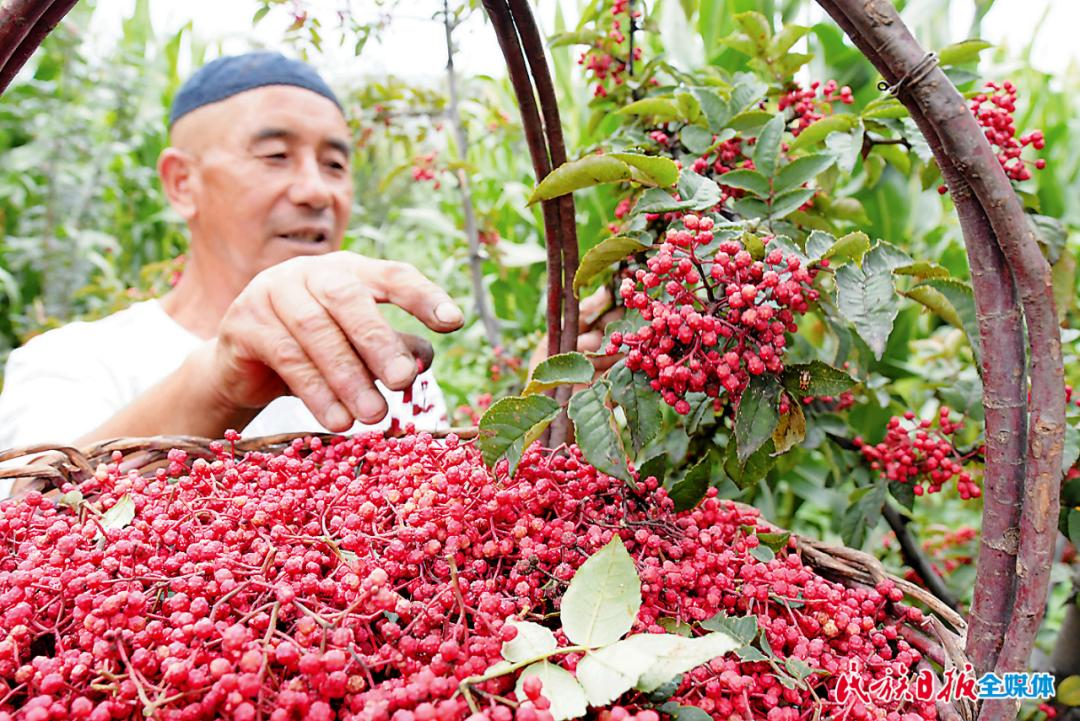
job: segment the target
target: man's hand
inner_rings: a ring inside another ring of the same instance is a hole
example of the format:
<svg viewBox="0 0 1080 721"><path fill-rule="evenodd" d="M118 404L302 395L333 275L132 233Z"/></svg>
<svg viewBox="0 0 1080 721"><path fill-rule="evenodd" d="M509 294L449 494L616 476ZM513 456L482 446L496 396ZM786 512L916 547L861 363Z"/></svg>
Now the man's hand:
<svg viewBox="0 0 1080 721"><path fill-rule="evenodd" d="M409 312L433 330L446 333L462 327L463 313L445 292L408 264L363 257L347 251L321 256L295 258L259 273L232 304L221 322L217 339L207 347L208 380L223 410L252 416L276 397L290 393L300 398L324 427L335 432L346 431L355 419L368 424L381 420L388 408L375 383L376 378L393 391L410 388L418 372L417 358L430 362L431 348L424 340L399 334L387 324L376 307L378 303L393 303Z"/></svg>

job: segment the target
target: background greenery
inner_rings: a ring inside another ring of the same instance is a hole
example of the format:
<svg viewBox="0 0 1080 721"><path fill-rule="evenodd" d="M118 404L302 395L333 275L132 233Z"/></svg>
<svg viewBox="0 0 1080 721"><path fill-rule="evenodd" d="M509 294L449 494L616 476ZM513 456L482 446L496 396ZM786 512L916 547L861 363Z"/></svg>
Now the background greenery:
<svg viewBox="0 0 1080 721"><path fill-rule="evenodd" d="M157 155L167 142L166 116L183 67L196 66L219 52L186 29L165 38L152 33L147 0L141 0L124 24L122 40L108 58L96 58L82 45L93 3L81 2L0 101L0 358L37 333L78 318L99 318L137 299L165 292L185 247L185 231L164 201L154 172ZM394 77L350 79L341 88L354 124L356 202L345 246L363 254L411 261L471 310L465 330L436 342L436 371L452 409L521 388L528 356L543 328L544 257L539 210L525 207L534 182L512 94L500 68L497 73L459 78L467 147L457 147L448 122L445 77L417 85ZM954 74L963 87L974 87L975 79L1015 81L1021 90L1017 119L1020 130L1043 129L1047 167L1019 187L1028 205L1048 219L1042 237L1053 268L1064 328L1076 327L1076 260L1080 247L1080 146L1077 142L1080 80L1075 74L1049 75L1030 66L1030 48L1015 55L996 48L982 54L981 65ZM943 400L981 421L978 380L959 332L909 302L898 317L886 351L845 422L872 438L880 437L885 419L908 408L920 412ZM931 174L892 158L874 169L859 162L844 192L862 206L856 224L873 239L886 239L919 259L931 259L963 278L968 271L959 230L949 199L938 194ZM743 495L781 526L874 550L901 573L899 558L879 516L868 517L860 533L842 523L857 488L867 481L822 450L810 449L774 469L767 480ZM732 14L749 10L788 21L806 7L802 0L660 0L645 4L647 27L638 36L647 58L688 59L720 72L744 71L745 56L716 42L733 30ZM573 158L604 145L620 121L596 102L577 59L582 48L567 44L551 48L567 143ZM854 88L857 109L879 95L876 73L831 23L819 23L808 34L806 78L835 79ZM480 230L484 286L500 327L500 345L492 348L472 307L458 168L466 170ZM933 542L947 530L978 525L978 506L944 492L916 503L912 521L922 540ZM619 189L602 185L576 194L580 239L586 249L607 236ZM927 47L938 48L963 38L942 36L949 2L924 1L916 30ZM281 42L318 63L326 29L300 16ZM1048 644L1054 636L1068 589L1068 567L1057 564L1054 602L1043 635ZM365 43L380 27L345 18L339 32L362 57ZM946 580L961 597L969 594L974 568L961 562ZM1080 383L1075 331L1065 330L1067 376ZM674 461L688 457L686 442L675 432L666 448ZM962 558L976 555L974 542L937 554ZM969 35L978 36L980 19L994 3L982 1ZM814 345L822 331L807 324L803 344ZM432 69L445 65L445 50L431 48ZM555 12L554 34L571 30L560 11ZM478 8L450 3L457 19ZM413 179L417 167L433 170L432 180ZM395 321L407 328L411 320L395 313ZM386 5L390 24L398 6Z"/></svg>

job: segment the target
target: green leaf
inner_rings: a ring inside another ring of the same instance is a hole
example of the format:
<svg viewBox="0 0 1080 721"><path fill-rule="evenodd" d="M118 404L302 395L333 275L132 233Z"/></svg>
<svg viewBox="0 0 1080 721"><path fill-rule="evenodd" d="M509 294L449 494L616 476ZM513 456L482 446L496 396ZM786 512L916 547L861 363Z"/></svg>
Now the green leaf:
<svg viewBox="0 0 1080 721"><path fill-rule="evenodd" d="M860 120L850 133L846 132L839 132L831 134L826 138L826 147L837 156L837 166L840 171L846 174L852 173L859 158L862 150L865 131Z"/></svg>
<svg viewBox="0 0 1080 721"><path fill-rule="evenodd" d="M696 507L705 496L710 484L712 469L712 459L711 454L707 454L690 468L683 479L673 484L668 494L673 501L675 512L681 512Z"/></svg>
<svg viewBox="0 0 1080 721"><path fill-rule="evenodd" d="M771 177L775 172L780 150L780 146L784 130L785 122L783 114L778 114L765 125L758 136L753 153L753 158L755 166L759 172L767 177Z"/></svg>
<svg viewBox="0 0 1080 721"><path fill-rule="evenodd" d="M683 170L680 174L678 186L678 191L686 207L679 209L698 210L703 210L711 208L720 202L721 194L719 187L713 180L704 177L690 170Z"/></svg>
<svg viewBox="0 0 1080 721"><path fill-rule="evenodd" d="M661 428L662 416L659 397L649 384L649 379L642 373L636 373L627 368L624 362L620 362L608 372L612 399L623 409L630 432L635 453L639 452L643 446L657 436Z"/></svg>
<svg viewBox="0 0 1080 721"><path fill-rule="evenodd" d="M733 19L737 27L751 39L757 48L764 50L767 46L772 35L771 25L768 19L760 13L751 11L736 14Z"/></svg>
<svg viewBox="0 0 1080 721"><path fill-rule="evenodd" d="M850 375L819 360L804 364L792 364L785 367L782 378L782 383L784 387L794 398L799 399L806 395L821 396L835 396L853 387L857 383Z"/></svg>
<svg viewBox="0 0 1080 721"><path fill-rule="evenodd" d="M638 470L640 479L644 480L651 476L655 478L662 485L665 478L668 465L668 458L666 452L660 452L646 460Z"/></svg>
<svg viewBox="0 0 1080 721"><path fill-rule="evenodd" d="M701 115L701 104L691 92L681 91L676 94L675 100L682 118L691 123L695 123Z"/></svg>
<svg viewBox="0 0 1080 721"><path fill-rule="evenodd" d="M528 384L522 394L527 396L554 388L561 385L589 383L593 380L594 368L592 364L582 353L573 352L555 355L544 360L536 367Z"/></svg>
<svg viewBox="0 0 1080 721"><path fill-rule="evenodd" d="M737 458L742 464L771 437L779 419L776 407L780 386L775 377L771 375L752 376L741 397L735 419L735 436L737 444Z"/></svg>
<svg viewBox="0 0 1080 721"><path fill-rule="evenodd" d="M781 193L798 187L816 176L832 165L835 161L835 157L827 153L823 153L801 157L784 166L777 175L773 185L774 192Z"/></svg>
<svg viewBox="0 0 1080 721"><path fill-rule="evenodd" d="M677 119L681 116L678 106L670 99L655 97L638 100L631 103L618 110L615 114L627 115L650 116L660 119Z"/></svg>
<svg viewBox="0 0 1080 721"><path fill-rule="evenodd" d="M1080 456L1080 429L1074 425L1067 423L1065 428L1064 441L1064 446L1062 458L1062 473L1065 474L1077 461Z"/></svg>
<svg viewBox="0 0 1080 721"><path fill-rule="evenodd" d="M726 634L717 631L703 636L692 638L654 634L641 634L646 637L672 638L676 641L669 649L658 655L657 663L642 675L635 686L639 691L650 692L673 678L694 668L737 649L741 644Z"/></svg>
<svg viewBox="0 0 1080 721"><path fill-rule="evenodd" d="M253 26L257 25L267 14L271 8L269 5L265 5L256 10L251 22Z"/></svg>
<svg viewBox="0 0 1080 721"><path fill-rule="evenodd" d="M742 244L754 260L762 260L766 256L764 241L758 236L753 233L747 231L742 234L739 239Z"/></svg>
<svg viewBox="0 0 1080 721"><path fill-rule="evenodd" d="M838 291L837 306L841 314L852 323L860 336L880 361L899 309L899 301L893 281L891 269L910 262L910 258L900 258L901 252L886 243L879 243L864 256L862 268L847 264L836 271L835 280Z"/></svg>
<svg viewBox="0 0 1080 721"><path fill-rule="evenodd" d="M831 133L839 131L843 132L850 131L860 122L857 116L849 114L838 114L825 117L813 123L801 131L790 146L789 152L794 152L813 145L826 139Z"/></svg>
<svg viewBox="0 0 1080 721"><path fill-rule="evenodd" d="M1065 677L1057 686L1054 701L1064 706L1071 707L1080 706L1080 676L1076 675Z"/></svg>
<svg viewBox="0 0 1080 721"><path fill-rule="evenodd" d="M679 170L675 163L670 158L630 153L610 153L609 156L637 169L643 173L655 184L662 187L674 186L679 179Z"/></svg>
<svg viewBox="0 0 1080 721"><path fill-rule="evenodd" d="M671 716L673 721L712 721L712 715L699 707L683 705L670 701L661 705L658 710L665 714Z"/></svg>
<svg viewBox="0 0 1080 721"><path fill-rule="evenodd" d="M674 634L670 637L661 634L638 634L586 654L578 663L576 670L577 677L584 689L589 704L593 706L605 706L635 686L642 674L655 664L659 653L673 645ZM654 635L660 640L649 639Z"/></svg>
<svg viewBox="0 0 1080 721"><path fill-rule="evenodd" d="M908 113L907 109L898 99L891 97L883 97L872 100L866 105L861 113L861 117L865 119L897 119L907 117Z"/></svg>
<svg viewBox="0 0 1080 721"><path fill-rule="evenodd" d="M633 561L619 536L615 535L610 542L587 559L576 571L562 599L560 613L563 630L571 643L591 647L606 646L623 637L631 628L642 603L640 580Z"/></svg>
<svg viewBox="0 0 1080 721"><path fill-rule="evenodd" d="M770 194L769 180L762 174L754 170L744 169L738 169L726 173L718 177L715 181L721 185L748 191L761 198L767 198Z"/></svg>
<svg viewBox="0 0 1080 721"><path fill-rule="evenodd" d="M918 287L930 287L937 291L946 299L953 309L956 317L950 320L943 315L946 320L955 327L962 329L967 337L972 349L976 367L981 367L981 341L979 333L973 290L966 282L950 278L934 278L926 281Z"/></svg>
<svg viewBox="0 0 1080 721"><path fill-rule="evenodd" d="M724 470L738 488L745 490L756 485L760 480L764 478L775 464L777 459L773 454L774 448L771 437L744 462L740 462L737 457L737 444L729 441L727 446L728 452L725 461Z"/></svg>
<svg viewBox="0 0 1080 721"><path fill-rule="evenodd" d="M914 510L914 505L915 497L913 485L909 483L904 483L897 481L890 481L889 486L889 493L896 501L909 510Z"/></svg>
<svg viewBox="0 0 1080 721"><path fill-rule="evenodd" d="M477 439L485 464L492 468L502 457L509 461L509 474L513 475L524 451L543 431L560 412L561 406L553 399L540 395L525 397L510 397L499 400L488 409L480 420Z"/></svg>
<svg viewBox="0 0 1080 721"><path fill-rule="evenodd" d="M810 199L815 193L817 189L811 188L801 189L801 188L782 193L773 198L772 203L769 207L769 216L775 219L781 219L798 209Z"/></svg>
<svg viewBox="0 0 1080 721"><path fill-rule="evenodd" d="M74 511L78 511L84 500L82 492L76 489L62 494L58 500L58 504L66 507Z"/></svg>
<svg viewBox="0 0 1080 721"><path fill-rule="evenodd" d="M739 649L736 653L740 660L746 662L753 662L768 661L769 657L753 646L745 646Z"/></svg>
<svg viewBox="0 0 1080 721"><path fill-rule="evenodd" d="M750 72L737 76L738 79L731 93L728 105L730 115L738 115L751 106L757 104L768 92L769 86Z"/></svg>
<svg viewBox="0 0 1080 721"><path fill-rule="evenodd" d="M611 264L624 259L631 255L647 250L650 246L643 243L637 239L626 236L615 236L606 239L589 249L581 260L574 278L574 290L576 294L600 273L609 268ZM669 198L664 191L659 191Z"/></svg>
<svg viewBox="0 0 1080 721"><path fill-rule="evenodd" d="M919 261L913 263L898 267L893 270L893 274L900 275L911 276L923 280L935 278L947 278L952 275L948 270L932 262L926 261Z"/></svg>
<svg viewBox="0 0 1080 721"><path fill-rule="evenodd" d="M101 520L101 525L106 529L121 529L127 527L134 519L136 510L134 500L130 494L126 493L118 499L115 504L104 513Z"/></svg>
<svg viewBox="0 0 1080 721"><path fill-rule="evenodd" d="M1054 264L1058 261L1067 241L1068 232L1064 224L1060 219L1040 214L1028 214L1029 222L1037 240L1042 247L1049 263Z"/></svg>
<svg viewBox="0 0 1080 721"><path fill-rule="evenodd" d="M848 234L839 239L834 239L831 235L818 231L813 231L807 242L807 255L816 260L828 259L838 261L835 265L839 265L853 260L858 264L870 248L870 242L868 236L859 230Z"/></svg>
<svg viewBox="0 0 1080 721"><path fill-rule="evenodd" d="M538 676L542 683L541 695L548 699L551 703L549 711L555 721L566 721L584 716L588 707L584 690L572 674L561 667L542 660L525 668L521 673L517 681L515 692L518 698L526 698L524 691L524 680L531 676Z"/></svg>
<svg viewBox="0 0 1080 721"><path fill-rule="evenodd" d="M680 130L680 140L685 147L692 153L700 155L706 152L713 145L713 133L710 131L695 125L689 125Z"/></svg>
<svg viewBox="0 0 1080 721"><path fill-rule="evenodd" d="M700 623L703 628L710 631L716 631L725 633L744 645L752 642L758 634L758 623L756 615L749 615L741 617L732 617L721 611L714 616Z"/></svg>
<svg viewBox="0 0 1080 721"><path fill-rule="evenodd" d="M777 454L783 454L804 440L806 433L806 419L800 403L795 398L789 405L789 410L780 416L779 420L772 434L773 443Z"/></svg>
<svg viewBox="0 0 1080 721"><path fill-rule="evenodd" d="M938 51L939 62L941 66L951 66L964 64L977 61L982 50L992 47L991 43L976 39L969 39L946 46Z"/></svg>
<svg viewBox="0 0 1080 721"><path fill-rule="evenodd" d="M685 637L692 637L693 628L689 623L681 622L674 618L666 617L662 617L657 620L657 624L666 630L665 631Z"/></svg>
<svg viewBox="0 0 1080 721"><path fill-rule="evenodd" d="M950 324L958 328L962 327L961 320L953 307L941 292L927 285L919 285L901 294L918 302Z"/></svg>
<svg viewBox="0 0 1080 721"><path fill-rule="evenodd" d="M842 538L846 546L858 549L862 546L865 540L867 531L873 528L880 520L887 490L886 483L876 483L871 486L858 489L852 494L852 502L847 509L841 519L840 528Z"/></svg>
<svg viewBox="0 0 1080 721"><path fill-rule="evenodd" d="M760 545L753 547L750 551L750 555L762 563L768 563L775 559L775 554L769 546Z"/></svg>
<svg viewBox="0 0 1080 721"><path fill-rule="evenodd" d="M632 179L632 174L628 165L620 160L607 155L589 155L583 158L567 162L555 169L542 180L528 199L527 204L531 205L537 202L562 196L571 193L576 190L601 184Z"/></svg>
<svg viewBox="0 0 1080 721"><path fill-rule="evenodd" d="M748 132L755 133L773 117L773 114L762 110L748 110L739 113L730 119L728 126L732 129L739 132Z"/></svg>
<svg viewBox="0 0 1080 721"><path fill-rule="evenodd" d="M775 533L765 532L758 532L756 535L761 542L777 553L788 546L788 542L791 535L790 532L779 532Z"/></svg>
<svg viewBox="0 0 1080 721"><path fill-rule="evenodd" d="M698 101L710 129L714 133L718 133L723 130L730 116L728 105L719 95L710 89L699 87L694 87L690 90ZM710 137L710 146L712 141Z"/></svg>
<svg viewBox="0 0 1080 721"><path fill-rule="evenodd" d="M753 197L744 197L734 201L732 205L735 211L741 216L746 219L763 218L769 215L769 206L763 201Z"/></svg>
<svg viewBox="0 0 1080 721"><path fill-rule="evenodd" d="M551 630L537 623L515 619L511 618L506 623L516 628L518 632L514 639L504 642L501 651L503 658L510 663L517 663L554 652L557 647L557 641Z"/></svg>
<svg viewBox="0 0 1080 721"><path fill-rule="evenodd" d="M569 402L567 412L575 427L577 442L588 462L599 470L628 483L632 481L627 465L626 454L611 411L605 404L609 391L608 382L602 378L572 396Z"/></svg>
<svg viewBox="0 0 1080 721"><path fill-rule="evenodd" d="M803 37L810 31L810 28L799 25L785 25L782 29L773 39L769 48L769 56L772 58L779 58L784 55Z"/></svg>

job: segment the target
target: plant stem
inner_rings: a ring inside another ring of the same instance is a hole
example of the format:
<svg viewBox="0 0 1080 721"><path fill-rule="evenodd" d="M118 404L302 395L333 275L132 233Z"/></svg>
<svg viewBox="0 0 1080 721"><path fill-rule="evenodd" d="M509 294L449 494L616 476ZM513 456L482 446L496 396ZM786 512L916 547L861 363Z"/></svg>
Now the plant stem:
<svg viewBox="0 0 1080 721"><path fill-rule="evenodd" d="M0 11L0 95L4 91L18 72L48 34L74 6L77 0L10 0Z"/></svg>
<svg viewBox="0 0 1080 721"><path fill-rule="evenodd" d="M464 219L464 225L469 251L469 264L476 311L483 325L489 345L493 347L500 345L500 335L498 322L489 308L486 289L484 283L478 233L471 193L471 185L468 175L460 166L456 172ZM454 47L452 37L454 26L449 9L449 0L444 0L443 9L445 37L447 52L447 74L449 97L449 113L455 141L462 163L467 159L468 142L461 116L454 59Z"/></svg>

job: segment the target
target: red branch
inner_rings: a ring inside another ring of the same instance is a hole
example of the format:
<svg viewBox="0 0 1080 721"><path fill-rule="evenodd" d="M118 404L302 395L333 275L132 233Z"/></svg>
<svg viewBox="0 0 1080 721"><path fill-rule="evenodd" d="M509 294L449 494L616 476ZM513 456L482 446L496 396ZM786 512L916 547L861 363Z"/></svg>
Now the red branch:
<svg viewBox="0 0 1080 721"><path fill-rule="evenodd" d="M76 0L10 0L7 4L0 5L0 95L4 91L35 50L75 4Z"/></svg>
<svg viewBox="0 0 1080 721"><path fill-rule="evenodd" d="M1026 665L1044 611L1059 502L1060 463L1064 429L1064 385L1060 341L1048 266L1042 256L1022 208L998 161L961 97L940 69L933 69L922 82L911 87L905 103L920 110L936 132L942 147L981 205L1012 273L1022 302L1031 350L1031 381L1030 420L1019 540L1015 603L996 666L998 671L1015 670ZM924 59L924 52L886 0L836 0L822 5L840 10L854 28L854 34L873 49L880 70L895 78L905 76ZM987 703L980 716L985 719L1008 719L1013 705Z"/></svg>
<svg viewBox="0 0 1080 721"><path fill-rule="evenodd" d="M966 652L979 674L994 668L1013 606L1020 513L1020 496L1025 470L1024 447L1026 436L1026 370L1020 309L1012 277L982 206L944 148L936 130L917 105L905 97L910 114L931 147L953 199L964 236L970 266L982 350L986 451L980 560L977 566ZM850 20L831 0L825 0L821 4L891 84L900 79L900 74L883 60L870 43L856 31Z"/></svg>

